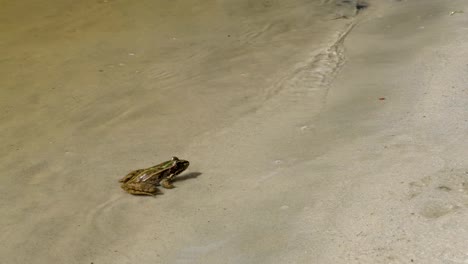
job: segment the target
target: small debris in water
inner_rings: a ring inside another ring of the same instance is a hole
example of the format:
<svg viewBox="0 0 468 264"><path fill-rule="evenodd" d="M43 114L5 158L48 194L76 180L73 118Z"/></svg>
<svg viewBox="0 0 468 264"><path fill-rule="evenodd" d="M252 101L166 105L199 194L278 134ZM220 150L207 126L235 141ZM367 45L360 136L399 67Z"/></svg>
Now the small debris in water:
<svg viewBox="0 0 468 264"><path fill-rule="evenodd" d="M331 19L332 20L345 19L349 19L349 17L344 15L340 16L339 16L335 18Z"/></svg>
<svg viewBox="0 0 468 264"><path fill-rule="evenodd" d="M378 99L382 101L385 100L387 99L384 97L381 97Z"/></svg>
<svg viewBox="0 0 468 264"><path fill-rule="evenodd" d="M366 9L369 5L369 4L363 1L358 1L358 3L356 5L356 9L359 10Z"/></svg>
<svg viewBox="0 0 468 264"><path fill-rule="evenodd" d="M453 190L449 187L445 186L441 186L437 187L437 189L445 191L449 191Z"/></svg>
<svg viewBox="0 0 468 264"><path fill-rule="evenodd" d="M459 14L464 13L464 11L460 10L456 10L458 11L452 11L450 14L451 16L458 13Z"/></svg>
<svg viewBox="0 0 468 264"><path fill-rule="evenodd" d="M127 55L132 56L136 55L134 54L136 53L130 53Z"/></svg>

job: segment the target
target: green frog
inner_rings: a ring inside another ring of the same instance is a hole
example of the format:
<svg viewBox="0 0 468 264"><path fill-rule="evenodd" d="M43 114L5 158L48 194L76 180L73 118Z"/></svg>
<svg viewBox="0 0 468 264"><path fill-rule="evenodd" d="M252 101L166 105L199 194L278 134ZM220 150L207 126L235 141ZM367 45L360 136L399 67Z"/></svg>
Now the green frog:
<svg viewBox="0 0 468 264"><path fill-rule="evenodd" d="M179 159L176 157L172 157L172 159L151 167L144 169L138 169L130 172L126 176L119 180L122 183L121 188L131 194L138 195L155 195L158 191L156 186L160 185L165 188L169 189L174 188L172 181L174 177L186 170L189 165L189 161Z"/></svg>

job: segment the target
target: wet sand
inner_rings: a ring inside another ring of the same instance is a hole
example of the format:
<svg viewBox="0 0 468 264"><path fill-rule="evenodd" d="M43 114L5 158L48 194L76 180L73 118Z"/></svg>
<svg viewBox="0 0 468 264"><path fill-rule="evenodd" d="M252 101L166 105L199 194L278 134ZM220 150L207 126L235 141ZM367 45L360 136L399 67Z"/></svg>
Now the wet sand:
<svg viewBox="0 0 468 264"><path fill-rule="evenodd" d="M47 5L31 1L26 4L8 3L0 13L1 50L1 64L0 117L1 149L0 254L6 263L451 263L467 263L468 171L467 157L468 102L466 82L467 14L450 12L468 9L466 1L454 0L448 5L439 1L371 1L369 7L354 18L355 10L336 1L266 1L170 2L141 1L137 3L110 1L49 1ZM155 197L136 197L123 192L116 181L132 169L150 166L174 156L190 160L190 169L173 183L178 187ZM349 19L333 19L344 15Z"/></svg>

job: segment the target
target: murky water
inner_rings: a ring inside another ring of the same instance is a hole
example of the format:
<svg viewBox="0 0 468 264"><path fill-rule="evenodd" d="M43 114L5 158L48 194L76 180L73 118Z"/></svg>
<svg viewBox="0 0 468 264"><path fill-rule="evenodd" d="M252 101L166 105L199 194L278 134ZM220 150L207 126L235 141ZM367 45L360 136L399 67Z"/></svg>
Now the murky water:
<svg viewBox="0 0 468 264"><path fill-rule="evenodd" d="M227 126L241 117L263 109L278 111L277 102L288 101L280 107L293 106L309 97L314 104L319 104L328 84L343 63L342 38L353 25L353 19L334 19L341 16L353 16L356 11L353 1L268 0L262 1L127 1L107 0L85 1L51 1L43 2L30 0L25 2L4 2L0 11L0 63L1 86L0 107L1 180L0 255L10 255L9 263L77 263L109 256L126 247L126 243L116 243L123 238L130 243L141 241L143 247L148 238L140 229L146 225L156 225L163 230L169 230L169 223L153 218L164 211L167 217L179 217L168 208L175 205L166 200L156 212L136 210L135 205L148 208L153 200L131 200L119 190L116 180L127 171L184 151L184 147L208 132ZM151 258L151 252L148 256L126 254L116 263ZM131 223L127 214L138 215L137 233L128 228ZM179 208L187 210L187 215L197 218L197 212L176 199ZM154 249L162 252L173 245L163 243ZM179 218L173 226L183 229Z"/></svg>

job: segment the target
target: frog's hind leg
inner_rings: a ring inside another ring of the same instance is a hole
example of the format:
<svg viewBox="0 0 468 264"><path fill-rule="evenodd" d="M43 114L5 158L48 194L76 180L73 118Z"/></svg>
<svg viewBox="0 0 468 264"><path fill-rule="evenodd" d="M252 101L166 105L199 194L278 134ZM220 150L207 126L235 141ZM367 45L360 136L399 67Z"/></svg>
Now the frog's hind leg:
<svg viewBox="0 0 468 264"><path fill-rule="evenodd" d="M161 180L160 185L165 188L167 189L171 189L175 187L171 182L171 180L170 180L166 178L166 179Z"/></svg>
<svg viewBox="0 0 468 264"><path fill-rule="evenodd" d="M133 195L141 195L154 196L157 194L155 193L150 193L142 191L134 190L125 190L129 193Z"/></svg>
<svg viewBox="0 0 468 264"><path fill-rule="evenodd" d="M122 184L121 188L131 194L138 195L154 195L158 194L159 190L155 185L146 183L132 183L128 184Z"/></svg>

